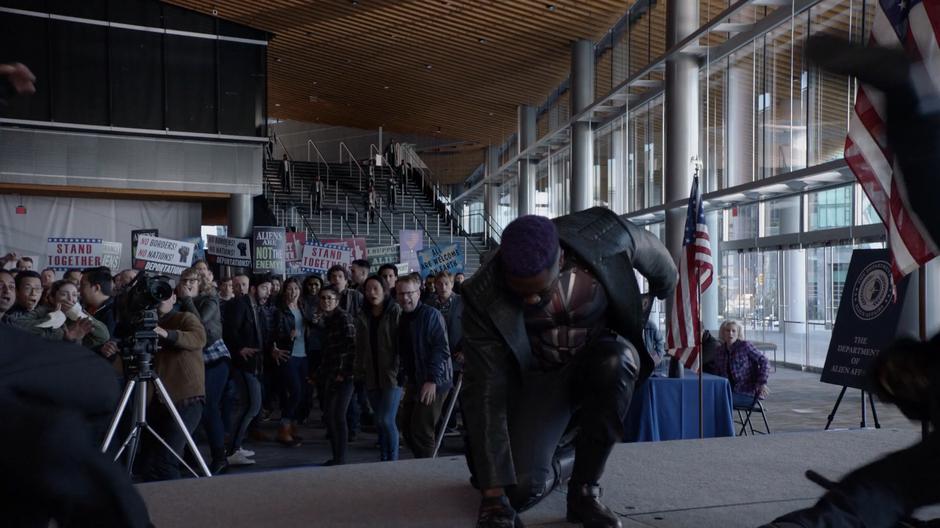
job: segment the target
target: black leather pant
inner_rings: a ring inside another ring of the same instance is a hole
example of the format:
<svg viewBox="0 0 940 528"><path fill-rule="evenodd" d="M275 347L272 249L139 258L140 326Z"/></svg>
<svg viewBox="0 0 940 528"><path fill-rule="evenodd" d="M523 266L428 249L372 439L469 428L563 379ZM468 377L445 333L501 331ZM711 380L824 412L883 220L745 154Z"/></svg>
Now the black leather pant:
<svg viewBox="0 0 940 528"><path fill-rule="evenodd" d="M600 479L612 446L623 438L623 419L629 407L640 365L639 357L634 347L625 339L610 335L601 338L578 354L573 362L557 371L523 373L523 383L512 387L509 394L508 426L517 484L506 489L513 508L521 511L532 507L558 485L571 477L571 485L594 484Z"/></svg>

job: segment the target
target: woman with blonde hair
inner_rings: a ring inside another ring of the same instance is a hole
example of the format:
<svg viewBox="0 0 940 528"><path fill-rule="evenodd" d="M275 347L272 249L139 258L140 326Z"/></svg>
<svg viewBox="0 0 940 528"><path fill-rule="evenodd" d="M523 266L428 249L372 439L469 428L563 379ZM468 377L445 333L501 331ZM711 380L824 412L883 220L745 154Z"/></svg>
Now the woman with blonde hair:
<svg viewBox="0 0 940 528"><path fill-rule="evenodd" d="M734 405L749 406L753 404L755 396L762 399L769 393L767 385L769 371L767 359L756 348L752 343L743 339L743 328L737 321L729 319L723 322L719 329L719 337L720 343L709 373L728 378L731 386Z"/></svg>

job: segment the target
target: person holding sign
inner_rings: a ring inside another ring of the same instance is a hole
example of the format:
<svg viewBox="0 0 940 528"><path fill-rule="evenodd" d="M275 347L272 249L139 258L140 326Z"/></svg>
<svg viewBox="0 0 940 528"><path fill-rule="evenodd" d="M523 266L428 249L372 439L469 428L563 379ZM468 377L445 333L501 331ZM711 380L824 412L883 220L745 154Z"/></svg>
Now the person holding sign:
<svg viewBox="0 0 940 528"><path fill-rule="evenodd" d="M706 371L717 376L726 377L729 381L732 391L734 405L749 407L754 404L755 396L763 400L769 393L767 385L769 370L768 361L750 342L743 340L743 330L740 324L733 320L725 320L719 328L719 339L721 343L712 362L706 366Z"/></svg>

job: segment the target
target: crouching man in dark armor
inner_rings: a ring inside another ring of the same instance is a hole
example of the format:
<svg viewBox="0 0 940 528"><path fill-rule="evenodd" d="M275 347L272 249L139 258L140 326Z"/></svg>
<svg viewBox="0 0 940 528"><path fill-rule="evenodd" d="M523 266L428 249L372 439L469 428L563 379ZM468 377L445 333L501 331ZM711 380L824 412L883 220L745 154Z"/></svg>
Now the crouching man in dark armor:
<svg viewBox="0 0 940 528"><path fill-rule="evenodd" d="M619 518L600 502L599 481L612 448L622 436L624 418L636 383L649 375L653 362L644 347L642 300L634 270L648 278L651 293L662 299L673 292L678 275L670 254L654 235L600 207L550 220L539 216L522 216L506 226L498 252L464 285L464 351L466 362L462 401L468 434L468 460L474 485L483 493L477 527L522 527L516 513L531 507L568 478L567 520L594 527L620 527Z"/></svg>

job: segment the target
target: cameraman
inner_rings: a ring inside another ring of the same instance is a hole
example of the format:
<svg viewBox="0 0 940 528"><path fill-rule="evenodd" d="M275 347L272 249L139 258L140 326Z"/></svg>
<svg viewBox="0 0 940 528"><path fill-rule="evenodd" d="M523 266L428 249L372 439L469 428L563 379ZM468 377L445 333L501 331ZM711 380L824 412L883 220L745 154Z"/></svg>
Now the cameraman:
<svg viewBox="0 0 940 528"><path fill-rule="evenodd" d="M157 306L158 324L153 330L160 337L158 350L153 359L153 368L162 381L188 432L192 434L201 419L205 401L205 374L202 351L206 344L206 331L198 317L189 312L173 311L177 298L175 293ZM139 466L141 476L147 481L166 480L179 478L179 461L150 435L146 435ZM169 411L164 404L151 398L148 413L148 423L175 453L181 454L186 442L185 437L178 427Z"/></svg>

